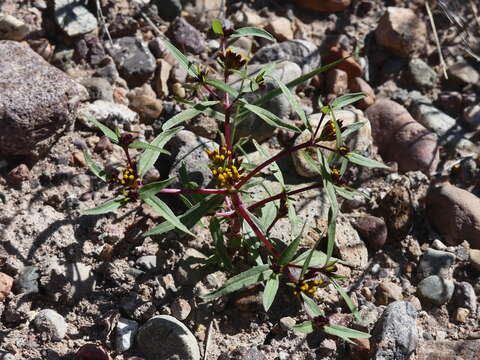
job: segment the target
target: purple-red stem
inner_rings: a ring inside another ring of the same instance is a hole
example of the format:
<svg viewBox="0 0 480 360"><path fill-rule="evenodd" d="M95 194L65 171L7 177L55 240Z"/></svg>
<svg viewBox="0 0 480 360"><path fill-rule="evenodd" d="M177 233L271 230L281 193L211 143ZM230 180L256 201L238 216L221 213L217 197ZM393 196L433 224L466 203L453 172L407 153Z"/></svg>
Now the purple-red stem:
<svg viewBox="0 0 480 360"><path fill-rule="evenodd" d="M190 194L194 193L209 194L227 194L229 190L225 189L173 189L169 188L167 189L162 189L158 192L160 193L175 194Z"/></svg>

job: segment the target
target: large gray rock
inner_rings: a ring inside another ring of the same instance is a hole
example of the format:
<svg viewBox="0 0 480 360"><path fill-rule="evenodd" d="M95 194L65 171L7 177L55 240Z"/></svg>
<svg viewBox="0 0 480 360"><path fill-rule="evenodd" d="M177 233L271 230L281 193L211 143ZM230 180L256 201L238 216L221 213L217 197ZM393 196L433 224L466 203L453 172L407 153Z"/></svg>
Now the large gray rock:
<svg viewBox="0 0 480 360"><path fill-rule="evenodd" d="M0 153L11 155L33 155L37 156L48 149L63 133L72 127L76 110L80 101L87 98L87 93L85 89L59 70L49 64L39 55L30 49L26 44L10 41L0 41Z"/></svg>
<svg viewBox="0 0 480 360"><path fill-rule="evenodd" d="M153 74L156 68L156 60L144 42L136 37L124 37L113 40L113 46L108 43L107 50L114 60L120 74L128 83L130 87L135 87L140 86L148 80Z"/></svg>
<svg viewBox="0 0 480 360"><path fill-rule="evenodd" d="M261 63L265 64L277 61L288 61L296 63L301 69L303 75L320 67L321 63L321 59L319 50L317 46L305 40L291 40L277 43L261 48L252 59L252 63Z"/></svg>
<svg viewBox="0 0 480 360"><path fill-rule="evenodd" d="M372 342L374 346L371 359L378 360L407 360L417 347L418 338L417 325L416 327L417 312L411 303L404 301L396 301L387 306L380 319L375 326L373 333L373 337Z"/></svg>
<svg viewBox="0 0 480 360"><path fill-rule="evenodd" d="M250 114L241 122L237 128L237 137L251 137L260 142L272 137L276 129L264 121L254 114ZM277 115L282 121L288 121L289 115L292 109L288 99L283 95L279 95L260 106ZM289 61L284 61L277 64L272 74L284 83L288 83L301 75L301 71L298 65ZM273 89L278 87L274 80L268 78L266 82L265 87L255 92L247 95L247 101L253 103L256 99L260 98ZM264 65L250 65L247 71L249 78L254 77L259 74ZM240 83L239 78L232 77L232 86L239 89Z"/></svg>
<svg viewBox="0 0 480 360"><path fill-rule="evenodd" d="M418 269L418 275L421 280L431 275L437 275L443 277L447 277L449 270L451 266L454 262L456 258L454 254L446 252L433 249L427 249L423 254Z"/></svg>
<svg viewBox="0 0 480 360"><path fill-rule="evenodd" d="M60 341L65 337L67 330L67 325L63 316L59 314L55 311L50 309L46 309L40 311L36 316L34 320L34 325L39 332L45 333L48 338L55 341Z"/></svg>
<svg viewBox="0 0 480 360"><path fill-rule="evenodd" d="M427 193L426 202L426 212L428 220L443 237L446 243L453 245L457 245L465 240L469 242L471 247L476 249L480 249L480 199L476 196L467 191L450 184L446 184L439 187L431 187Z"/></svg>
<svg viewBox="0 0 480 360"><path fill-rule="evenodd" d="M54 0L54 13L56 22L68 36L73 37L88 33L95 30L98 24L95 16L91 13L88 10L84 5L85 2L78 0Z"/></svg>
<svg viewBox="0 0 480 360"><path fill-rule="evenodd" d="M170 359L195 360L200 360L200 353L197 341L194 336L186 326L172 316L164 315L151 317L145 324L141 326L136 337L138 350L147 357L148 360L166 360Z"/></svg>
<svg viewBox="0 0 480 360"><path fill-rule="evenodd" d="M394 161L398 163L399 172L404 172L420 170L426 174L429 174L435 170L439 161L439 156L438 139L436 135L428 130L414 119L404 107L393 101L386 99L381 99L371 106L366 111L366 115L371 124L373 137L375 142L378 146L380 154L385 161Z"/></svg>
<svg viewBox="0 0 480 360"><path fill-rule="evenodd" d="M450 280L444 279L436 275L432 275L424 279L418 284L417 289L419 297L425 301L438 305L441 305L449 302L452 297L454 290L455 284Z"/></svg>
<svg viewBox="0 0 480 360"><path fill-rule="evenodd" d="M417 86L424 88L432 88L436 82L438 77L436 72L427 64L422 60L417 58L413 59L409 63L409 69L412 79Z"/></svg>
<svg viewBox="0 0 480 360"><path fill-rule="evenodd" d="M169 35L175 45L181 50L190 52L194 54L199 54L207 50L206 44L201 32L189 23L183 18L179 17L171 25L169 31Z"/></svg>

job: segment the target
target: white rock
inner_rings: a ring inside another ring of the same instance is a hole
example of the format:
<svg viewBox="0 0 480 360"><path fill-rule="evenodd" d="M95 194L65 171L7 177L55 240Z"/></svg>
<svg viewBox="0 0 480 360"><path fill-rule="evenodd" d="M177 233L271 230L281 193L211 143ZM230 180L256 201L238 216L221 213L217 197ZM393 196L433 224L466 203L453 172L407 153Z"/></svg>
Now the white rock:
<svg viewBox="0 0 480 360"><path fill-rule="evenodd" d="M124 318L119 318L116 329L115 345L118 352L123 352L129 350L132 346L134 342L135 337L138 330L138 322Z"/></svg>
<svg viewBox="0 0 480 360"><path fill-rule="evenodd" d="M36 316L34 320L34 325L38 331L44 333L51 339L55 341L60 341L65 337L67 330L67 325L64 318L59 314L55 311L50 309L46 309L40 311Z"/></svg>

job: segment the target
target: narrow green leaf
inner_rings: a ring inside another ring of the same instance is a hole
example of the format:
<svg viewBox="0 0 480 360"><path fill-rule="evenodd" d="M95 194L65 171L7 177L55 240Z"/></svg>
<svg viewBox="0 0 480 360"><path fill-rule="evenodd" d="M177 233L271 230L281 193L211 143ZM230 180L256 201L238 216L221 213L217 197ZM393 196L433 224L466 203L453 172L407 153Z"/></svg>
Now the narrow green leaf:
<svg viewBox="0 0 480 360"><path fill-rule="evenodd" d="M117 144L118 144L119 140L119 138L116 133L109 128L105 125L98 121L94 118L90 116L85 116L86 119L91 122L99 128L104 134L106 136L112 141Z"/></svg>
<svg viewBox="0 0 480 360"><path fill-rule="evenodd" d="M83 211L82 214L87 215L97 215L106 213L111 212L117 209L126 203L124 198L117 198L108 201L94 208Z"/></svg>
<svg viewBox="0 0 480 360"><path fill-rule="evenodd" d="M205 215L213 209L219 206L223 201L224 197L221 195L212 195L207 197L203 200L185 212L184 214L180 216L180 220L187 228L191 228ZM175 228L171 223L165 221L151 229L143 234L143 236L149 236L162 234L169 231L173 230Z"/></svg>
<svg viewBox="0 0 480 360"><path fill-rule="evenodd" d="M206 101L201 103L193 105L193 107L183 111L177 114L164 123L161 130L167 130L172 128L180 124L185 121L189 120L197 116L205 111L210 107L215 105L219 103L219 101Z"/></svg>
<svg viewBox="0 0 480 360"><path fill-rule="evenodd" d="M176 228L192 236L194 236L177 217L167 205L161 200L157 196L152 196L143 200L149 205L156 211L168 222Z"/></svg>
<svg viewBox="0 0 480 360"><path fill-rule="evenodd" d="M333 252L335 242L336 232L336 222L337 214L331 206L328 213L328 218L327 239L328 239L327 244L327 258L326 262L328 263L331 259Z"/></svg>
<svg viewBox="0 0 480 360"><path fill-rule="evenodd" d="M145 185L138 190L139 194L142 199L145 199L151 197L155 195L161 190L165 188L169 185L174 181L175 181L175 177L166 180L150 183Z"/></svg>
<svg viewBox="0 0 480 360"><path fill-rule="evenodd" d="M278 261L278 265L284 265L288 263L294 256L295 255L299 245L301 238L302 233L300 233L289 245L284 251L281 255Z"/></svg>
<svg viewBox="0 0 480 360"><path fill-rule="evenodd" d="M272 274L270 278L267 281L262 298L265 311L269 312L268 311L272 304L274 300L279 287L279 276L276 274Z"/></svg>
<svg viewBox="0 0 480 360"><path fill-rule="evenodd" d="M212 300L238 290L250 285L258 283L264 280L270 276L274 272L270 269L268 263L263 265L258 265L227 280L223 286L217 290L207 295L201 296L204 301Z"/></svg>
<svg viewBox="0 0 480 360"><path fill-rule="evenodd" d="M322 316L324 316L324 313L319 307L315 300L309 297L302 292L301 293L302 298L305 303L307 309L306 309L311 317Z"/></svg>
<svg viewBox="0 0 480 360"><path fill-rule="evenodd" d="M226 269L230 271L233 267L225 246L223 233L220 227L220 222L217 217L212 217L210 223L210 231L215 247L215 252L217 256L221 261L224 265Z"/></svg>
<svg viewBox="0 0 480 360"><path fill-rule="evenodd" d="M261 210L262 212L262 216L260 220L262 222L262 226L267 229L277 216L277 209L274 203L275 202L270 202L264 205Z"/></svg>
<svg viewBox="0 0 480 360"><path fill-rule="evenodd" d="M343 58L329 64L325 65L302 76L301 76L294 80L286 84L286 88L291 88L304 82L315 76L332 68L336 66L348 58ZM255 101L253 105L261 105L265 103L274 98L282 93L282 91L279 87L268 92L263 96ZM243 111L239 114L239 118L244 118L249 112Z"/></svg>
<svg viewBox="0 0 480 360"><path fill-rule="evenodd" d="M359 315L358 309L353 302L351 298L346 292L338 283L335 279L330 279L332 283L340 295L341 295L345 302L347 306L358 322L362 321L361 320L360 313Z"/></svg>
<svg viewBox="0 0 480 360"><path fill-rule="evenodd" d="M105 182L107 181L106 179L106 175L105 171L98 166L91 158L87 151L84 150L83 152L85 160L85 161L89 167L90 171L99 178Z"/></svg>
<svg viewBox="0 0 480 360"><path fill-rule="evenodd" d="M217 35L224 35L222 22L220 20L216 19L215 18L212 22L212 28L213 32Z"/></svg>
<svg viewBox="0 0 480 360"><path fill-rule="evenodd" d="M188 73L190 75L193 77L198 78L198 73L195 67L194 63L187 59L187 57L181 53L182 52L178 49L170 42L165 38L160 36L160 40L163 44L171 53L179 63Z"/></svg>
<svg viewBox="0 0 480 360"><path fill-rule="evenodd" d="M146 149L155 151L161 153L165 154L170 155L170 152L167 151L156 146L143 142L138 141L132 143L128 146L129 148L142 149Z"/></svg>
<svg viewBox="0 0 480 360"><path fill-rule="evenodd" d="M301 106L296 99L294 95L287 87L278 77L271 75L270 77L275 81L290 104L295 112L297 113L299 117L302 121L307 129L312 133L312 129L311 125L307 119L305 112Z"/></svg>
<svg viewBox="0 0 480 360"><path fill-rule="evenodd" d="M274 41L275 40L273 36L271 34L264 30L253 27L244 27L236 30L230 37L231 38L237 38L245 36L253 36L265 38L269 40Z"/></svg>
<svg viewBox="0 0 480 360"><path fill-rule="evenodd" d="M331 325L325 325L323 328L324 332L328 334L340 337L346 340L347 339L370 338L371 336L370 334L366 333L339 325L329 324Z"/></svg>
<svg viewBox="0 0 480 360"><path fill-rule="evenodd" d="M364 122L355 122L355 123L348 125L346 129L342 132L342 136L344 139L348 137L351 134L361 129L365 124Z"/></svg>
<svg viewBox="0 0 480 360"><path fill-rule="evenodd" d="M220 90L230 95L234 98L235 98L239 97L240 93L232 87L220 80L211 78L208 78L206 81L207 84L211 85Z"/></svg>
<svg viewBox="0 0 480 360"><path fill-rule="evenodd" d="M254 113L268 124L274 127L289 130L296 132L301 132L299 128L283 121L271 112L263 108L250 104L245 104L244 107Z"/></svg>
<svg viewBox="0 0 480 360"><path fill-rule="evenodd" d="M148 170L154 165L160 155L158 151L147 149L142 154L139 160L138 165L138 173L141 179L145 175ZM150 144L154 146L162 149L165 145L176 133L183 128L179 127L164 131L157 136Z"/></svg>
<svg viewBox="0 0 480 360"><path fill-rule="evenodd" d="M292 326L291 329L295 331L307 334L309 334L315 331L315 328L312 322L313 321L305 321L305 322Z"/></svg>
<svg viewBox="0 0 480 360"><path fill-rule="evenodd" d="M330 106L334 109L340 109L350 104L360 100L366 97L366 94L362 93L349 93L340 96L334 99L330 104Z"/></svg>
<svg viewBox="0 0 480 360"><path fill-rule="evenodd" d="M383 163L377 161L372 159L370 159L359 154L352 152L351 152L344 156L350 161L358 165L373 168L378 168L389 169L389 167Z"/></svg>

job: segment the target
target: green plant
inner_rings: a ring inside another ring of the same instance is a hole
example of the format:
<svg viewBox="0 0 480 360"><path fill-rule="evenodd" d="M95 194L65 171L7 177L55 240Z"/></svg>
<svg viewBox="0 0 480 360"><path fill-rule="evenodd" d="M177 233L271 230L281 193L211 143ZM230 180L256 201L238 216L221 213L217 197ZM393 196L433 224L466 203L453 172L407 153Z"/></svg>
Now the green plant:
<svg viewBox="0 0 480 360"><path fill-rule="evenodd" d="M333 112L364 97L361 93L349 94L339 97L329 104L321 107L322 119L314 129L290 89L337 64L342 60L322 67L287 84L272 75L273 64L267 65L255 77L249 78L246 69L248 60L228 47L240 36L257 36L272 39L270 33L254 28L228 29L215 20L212 27L221 44L217 59L223 71L221 80L210 75L207 69L192 63L166 39L162 40L164 44L187 71L193 80L192 90L199 92L203 89L210 97L171 118L163 124L162 132L150 143L137 142L128 134L120 134L91 119L110 140L123 148L126 158L126 168L108 174L92 161L88 154L84 155L93 173L117 190L117 197L95 208L84 212L86 214L100 214L114 210L129 203L145 202L158 212L165 221L146 232L145 236L160 234L175 229L191 235L190 229L204 216L214 213L210 218L210 229L215 251L209 262L215 262L234 273L235 267L230 254L243 248L250 257L245 262L256 265L232 277L219 289L203 297L207 301L257 283L264 282L263 304L267 312L274 300L282 280L290 287L292 296L302 304L308 320L294 327L295 330L307 333L318 329L346 340L370 336L362 332L331 324L314 299L318 289L332 282L354 315L359 316L348 294L337 284L336 264L339 260L332 257L338 209L337 195L349 198L359 193L347 187L343 177L349 163L372 167L385 167L385 165L352 152L345 144L345 138L359 129L363 124L354 124L344 128ZM166 143L182 128L180 124L202 113L214 117L223 123L223 145L213 151L207 151L210 161L208 165L216 182L216 188L201 188L195 185L188 188L176 189L168 187L175 178L143 185L143 177L154 164ZM308 141L284 150L269 158L258 143L252 142L267 159L256 167L242 162L239 154L245 141L235 137L236 126L252 112L271 126L297 132L301 131L298 127L284 121L260 106L280 93L285 96L311 135ZM292 196L315 188L324 190L328 197L330 205L326 235L328 250L324 253L314 248L301 254L297 254L306 223L299 218L291 202ZM304 155L310 165L318 171L322 181L309 186L293 189L284 182L282 173L276 161L286 156L308 149L317 156ZM258 183L254 180L266 168L271 170L284 191L255 202L246 202L248 188ZM280 218L289 218L293 229L298 229L288 245L273 241L268 235ZM179 194L190 207L178 217L157 194ZM259 90L270 77L277 84L277 88L249 103L245 95ZM242 81L240 88L235 88L228 84L232 74L236 74ZM130 156L130 148L145 149L136 160ZM326 147L326 141L336 144ZM324 120L328 114L331 120Z"/></svg>

